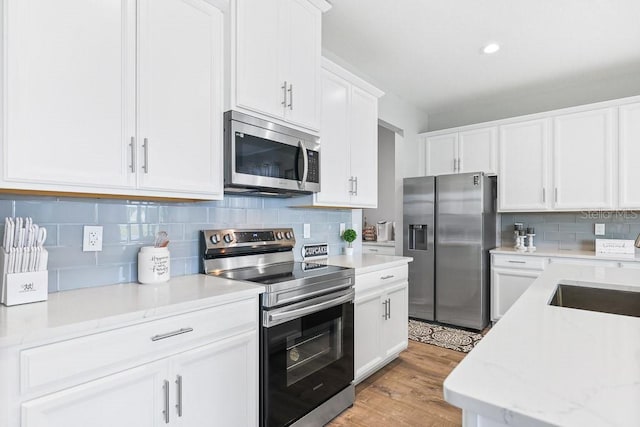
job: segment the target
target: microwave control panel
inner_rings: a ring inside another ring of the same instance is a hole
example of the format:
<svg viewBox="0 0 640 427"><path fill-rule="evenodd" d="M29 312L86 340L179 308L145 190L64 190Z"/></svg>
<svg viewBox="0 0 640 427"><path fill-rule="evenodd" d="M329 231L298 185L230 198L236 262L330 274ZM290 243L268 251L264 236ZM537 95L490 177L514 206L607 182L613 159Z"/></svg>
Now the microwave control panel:
<svg viewBox="0 0 640 427"><path fill-rule="evenodd" d="M319 170L319 151L308 150L308 165L307 182L320 183Z"/></svg>

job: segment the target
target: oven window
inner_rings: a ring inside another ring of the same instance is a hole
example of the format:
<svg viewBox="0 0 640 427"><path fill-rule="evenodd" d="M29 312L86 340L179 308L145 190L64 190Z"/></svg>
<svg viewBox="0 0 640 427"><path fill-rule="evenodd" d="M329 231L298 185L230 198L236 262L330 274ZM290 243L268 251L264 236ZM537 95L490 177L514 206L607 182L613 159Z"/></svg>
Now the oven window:
<svg viewBox="0 0 640 427"><path fill-rule="evenodd" d="M281 143L261 138L244 133L236 132L235 139L235 154L236 172L250 175L293 180L301 180L303 165L299 147Z"/></svg>
<svg viewBox="0 0 640 427"><path fill-rule="evenodd" d="M332 321L321 324L301 334L297 333L287 338L287 358L286 365L287 387L322 369L332 363L338 360L343 356L342 345L342 319L339 318Z"/></svg>

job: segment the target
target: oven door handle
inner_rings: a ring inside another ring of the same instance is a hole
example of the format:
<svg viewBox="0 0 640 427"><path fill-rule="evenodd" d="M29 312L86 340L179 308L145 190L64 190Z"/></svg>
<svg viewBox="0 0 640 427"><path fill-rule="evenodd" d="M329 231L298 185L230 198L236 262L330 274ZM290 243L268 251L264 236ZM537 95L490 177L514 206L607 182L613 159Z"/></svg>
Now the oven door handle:
<svg viewBox="0 0 640 427"><path fill-rule="evenodd" d="M264 326L268 327L272 326L302 317L302 316L320 311L334 306L343 304L354 300L354 291L351 289L349 293L330 300L315 304L309 306L291 310L274 313L268 313L266 317Z"/></svg>
<svg viewBox="0 0 640 427"><path fill-rule="evenodd" d="M307 180L308 172L308 153L305 145L303 141L300 140L298 143L300 149L303 156L303 171L301 179L298 183L300 188L304 189Z"/></svg>

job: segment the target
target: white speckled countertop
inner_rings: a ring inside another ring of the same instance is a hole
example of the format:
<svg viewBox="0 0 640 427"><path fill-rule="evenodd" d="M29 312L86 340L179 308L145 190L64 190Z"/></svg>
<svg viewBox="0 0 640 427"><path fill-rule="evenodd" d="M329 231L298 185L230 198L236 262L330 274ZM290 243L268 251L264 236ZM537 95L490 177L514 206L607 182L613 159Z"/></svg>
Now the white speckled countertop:
<svg viewBox="0 0 640 427"><path fill-rule="evenodd" d="M444 382L444 395L448 402L465 410L507 425L520 426L640 426L640 318L552 306L548 305L559 281L564 280L582 285L640 291L640 270L557 264L552 264L538 278L470 354L465 357Z"/></svg>
<svg viewBox="0 0 640 427"><path fill-rule="evenodd" d="M361 274L386 268L389 268L403 265L414 260L410 257L369 254L355 254L351 256L344 255L330 256L325 262L330 265L334 265L351 268L354 268L356 274Z"/></svg>
<svg viewBox="0 0 640 427"><path fill-rule="evenodd" d="M542 249L538 249L534 252L524 252L515 250L513 247L498 247L489 252L495 254L518 255L530 256L549 257L559 257L576 258L596 260L603 260L640 262L640 252L636 250L636 254L624 255L615 254L605 255L596 255L595 251L577 250Z"/></svg>
<svg viewBox="0 0 640 427"><path fill-rule="evenodd" d="M167 283L141 285L136 283L120 284L65 291L50 294L47 301L9 307L0 306L0 348L6 346L96 329L118 324L124 324L158 316L164 316L217 305L257 295L264 291L264 287L244 282L197 274L173 278Z"/></svg>

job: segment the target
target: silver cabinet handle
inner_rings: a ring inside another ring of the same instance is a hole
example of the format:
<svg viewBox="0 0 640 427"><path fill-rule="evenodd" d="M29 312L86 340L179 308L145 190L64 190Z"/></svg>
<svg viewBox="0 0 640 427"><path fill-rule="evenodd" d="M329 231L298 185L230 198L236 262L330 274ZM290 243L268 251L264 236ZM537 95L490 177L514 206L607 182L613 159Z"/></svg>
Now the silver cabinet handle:
<svg viewBox="0 0 640 427"><path fill-rule="evenodd" d="M165 423L167 424L170 422L169 407L169 381L165 380L164 381L163 385L164 397L164 409L162 412L164 416Z"/></svg>
<svg viewBox="0 0 640 427"><path fill-rule="evenodd" d="M382 316L384 320L387 320L387 302L389 301L385 300L383 303L384 309L384 314Z"/></svg>
<svg viewBox="0 0 640 427"><path fill-rule="evenodd" d="M181 375L177 375L176 379L177 395L177 401L176 405L177 413L178 417L182 417L182 377Z"/></svg>
<svg viewBox="0 0 640 427"><path fill-rule="evenodd" d="M384 275L386 276L381 276L381 280L385 280L390 279L394 277L394 275Z"/></svg>
<svg viewBox="0 0 640 427"><path fill-rule="evenodd" d="M355 194L354 189L354 178L352 175L349 179L349 194L353 195Z"/></svg>
<svg viewBox="0 0 640 427"><path fill-rule="evenodd" d="M391 299L388 299L388 318L391 318Z"/></svg>
<svg viewBox="0 0 640 427"><path fill-rule="evenodd" d="M555 190L555 201L557 204L558 200L558 191L557 187L553 190Z"/></svg>
<svg viewBox="0 0 640 427"><path fill-rule="evenodd" d="M546 201L546 189L544 188L542 188L542 200L544 204Z"/></svg>
<svg viewBox="0 0 640 427"><path fill-rule="evenodd" d="M175 336L191 332L193 331L193 328L187 327L189 328L182 328L178 330L163 334L160 334L152 336L151 339L153 341L157 341Z"/></svg>
<svg viewBox="0 0 640 427"><path fill-rule="evenodd" d="M358 196L358 177L356 177L358 176L354 177L355 188L354 195Z"/></svg>
<svg viewBox="0 0 640 427"><path fill-rule="evenodd" d="M283 86L281 86L281 88L283 91L283 100L281 103L286 109L287 105L287 81L284 81Z"/></svg>
<svg viewBox="0 0 640 427"><path fill-rule="evenodd" d="M525 264L526 264L526 261L522 261L508 260L509 263Z"/></svg>
<svg viewBox="0 0 640 427"><path fill-rule="evenodd" d="M131 141L129 145L130 146L131 162L130 166L132 174L133 173L135 173L136 169L136 162L137 164L136 157L135 137L131 137Z"/></svg>
<svg viewBox="0 0 640 427"><path fill-rule="evenodd" d="M457 168L457 160L455 157L453 160L453 172L456 172Z"/></svg>
<svg viewBox="0 0 640 427"><path fill-rule="evenodd" d="M372 248L367 249L372 252L378 252L378 249Z"/></svg>
<svg viewBox="0 0 640 427"><path fill-rule="evenodd" d="M308 171L308 153L305 145L302 140L298 142L300 148L303 155L303 173L301 179L298 183L300 188L304 189L304 187L307 181Z"/></svg>
<svg viewBox="0 0 640 427"><path fill-rule="evenodd" d="M148 138L144 138L143 142L144 156L144 163L143 167L145 174L149 172L149 157L148 159L149 143Z"/></svg>
<svg viewBox="0 0 640 427"><path fill-rule="evenodd" d="M290 84L289 85L289 89L287 90L289 93L289 102L288 106L290 110L293 110L293 87L292 83Z"/></svg>

